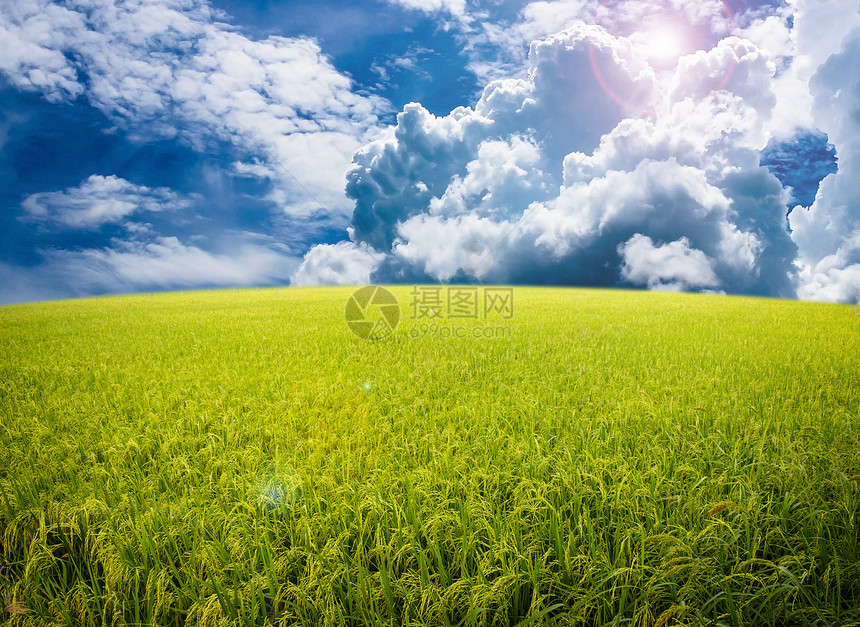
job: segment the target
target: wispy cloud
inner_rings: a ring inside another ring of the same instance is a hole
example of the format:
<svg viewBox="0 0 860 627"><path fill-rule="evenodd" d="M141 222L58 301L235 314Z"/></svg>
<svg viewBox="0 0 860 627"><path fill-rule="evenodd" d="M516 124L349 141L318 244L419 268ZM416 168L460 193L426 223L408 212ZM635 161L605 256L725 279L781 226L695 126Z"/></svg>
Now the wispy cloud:
<svg viewBox="0 0 860 627"><path fill-rule="evenodd" d="M0 302L8 303L47 298L65 298L98 294L112 294L156 290L188 288L275 285L286 283L299 265L300 260L276 244L260 242L254 235L233 234L229 245L222 245L219 250L206 249L173 236L159 236L140 223L130 223L126 226L131 238L122 240L114 239L109 246L77 250L47 249L40 251L44 261L34 266L23 267L0 263L4 289L0 295Z"/></svg>
<svg viewBox="0 0 860 627"><path fill-rule="evenodd" d="M270 162L289 201L283 210L304 216L321 209L331 212L347 212L341 182L355 148L375 134L386 103L375 96L354 94L350 78L337 71L312 39L271 36L258 41L248 38L221 20L225 18L202 1L165 0L153 3L136 0L57 4L34 0L14 0L0 9L0 40L4 48L0 68L18 88L38 91L54 102L83 96L128 131L146 136L180 137L200 151L218 141L227 141Z"/></svg>
<svg viewBox="0 0 860 627"><path fill-rule="evenodd" d="M104 224L117 224L134 214L155 213L169 211L181 211L194 205L194 199L181 195L167 188L152 188L133 184L126 180L115 176L92 175L79 186L62 191L37 193L26 198L22 204L30 219L43 223L76 229L95 229Z"/></svg>
<svg viewBox="0 0 860 627"><path fill-rule="evenodd" d="M467 9L466 0L384 0L390 4L395 5L412 10L418 10L428 14L445 13L463 20L469 20L469 15Z"/></svg>

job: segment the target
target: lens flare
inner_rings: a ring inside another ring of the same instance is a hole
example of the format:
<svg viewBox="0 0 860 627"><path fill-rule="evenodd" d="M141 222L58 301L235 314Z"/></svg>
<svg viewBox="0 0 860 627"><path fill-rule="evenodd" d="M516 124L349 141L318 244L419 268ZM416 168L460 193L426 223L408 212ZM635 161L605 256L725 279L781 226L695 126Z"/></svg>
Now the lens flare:
<svg viewBox="0 0 860 627"><path fill-rule="evenodd" d="M648 64L653 71L659 88L665 88L677 70L680 58L701 50L710 50L735 29L732 11L725 0L716 0L700 5L680 4L672 0L599 0L594 13L593 25L602 27L611 36L625 40L631 45L637 56ZM607 95L630 113L647 117L657 116L663 102L636 102L636 95L624 95L630 88L623 80L613 76L618 64L604 54L599 59L594 42L588 39L589 62L597 82ZM722 73L711 76L713 84L711 95L724 89L733 75L736 63L732 62Z"/></svg>
<svg viewBox="0 0 860 627"><path fill-rule="evenodd" d="M676 62L683 53L682 37L680 33L671 28L662 28L642 33L636 33L630 37L636 46L641 47L645 57L650 61L660 63Z"/></svg>

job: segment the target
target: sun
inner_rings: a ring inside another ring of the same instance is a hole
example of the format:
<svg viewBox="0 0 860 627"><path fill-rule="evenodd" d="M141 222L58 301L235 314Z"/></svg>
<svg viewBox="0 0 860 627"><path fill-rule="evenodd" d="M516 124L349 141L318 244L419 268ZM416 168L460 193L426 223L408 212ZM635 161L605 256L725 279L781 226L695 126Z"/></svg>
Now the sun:
<svg viewBox="0 0 860 627"><path fill-rule="evenodd" d="M630 35L630 39L643 56L655 67L674 66L677 61L684 53L684 39L682 34L677 28L663 27L658 27L644 31L638 31Z"/></svg>
<svg viewBox="0 0 860 627"><path fill-rule="evenodd" d="M680 54L681 50L680 38L676 32L670 29L660 29L649 34L646 50L649 57L653 57L659 59L677 58Z"/></svg>
<svg viewBox="0 0 860 627"><path fill-rule="evenodd" d="M733 14L726 0L698 3L685 0L596 0L597 4L593 16L593 25L600 28L621 43L636 59L636 64L647 64L660 91L669 94L665 89L671 85L684 59L699 52L710 50L736 29ZM625 99L622 93L629 88L620 84L617 90L610 73L604 74L601 64L612 66L610 62L599 61L589 37L588 49L589 59L596 81L609 97L624 108L639 115L653 116L657 112L648 107L643 108ZM721 91L727 84L734 70L733 62L721 75L710 77L714 85L711 93Z"/></svg>

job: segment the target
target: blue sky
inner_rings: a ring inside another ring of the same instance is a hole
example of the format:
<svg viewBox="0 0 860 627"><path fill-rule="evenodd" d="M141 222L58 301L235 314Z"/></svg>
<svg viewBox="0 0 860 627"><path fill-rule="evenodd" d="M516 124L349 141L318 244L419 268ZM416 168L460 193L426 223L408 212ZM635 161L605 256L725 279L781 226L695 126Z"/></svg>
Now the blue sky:
<svg viewBox="0 0 860 627"><path fill-rule="evenodd" d="M858 187L860 12L855 2L819 0L772 2L701 0L398 0L322 2L203 0L10 0L0 6L0 303L169 289L266 285L357 284L372 282L473 282L581 285L737 293L846 302L860 302L860 213Z"/></svg>

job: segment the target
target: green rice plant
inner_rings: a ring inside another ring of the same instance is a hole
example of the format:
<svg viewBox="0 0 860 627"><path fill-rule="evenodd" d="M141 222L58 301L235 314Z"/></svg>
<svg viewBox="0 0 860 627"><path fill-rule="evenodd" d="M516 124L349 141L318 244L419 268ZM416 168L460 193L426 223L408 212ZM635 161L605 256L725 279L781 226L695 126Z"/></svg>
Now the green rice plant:
<svg viewBox="0 0 860 627"><path fill-rule="evenodd" d="M370 343L353 334L343 318L349 288L285 289L129 296L0 307L0 621L10 625L638 625L773 625L860 624L860 378L860 314L848 306L718 296L515 287L512 314L442 319L431 334L426 320L410 316L411 287L394 287L402 319L389 339Z"/></svg>

